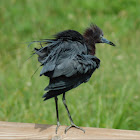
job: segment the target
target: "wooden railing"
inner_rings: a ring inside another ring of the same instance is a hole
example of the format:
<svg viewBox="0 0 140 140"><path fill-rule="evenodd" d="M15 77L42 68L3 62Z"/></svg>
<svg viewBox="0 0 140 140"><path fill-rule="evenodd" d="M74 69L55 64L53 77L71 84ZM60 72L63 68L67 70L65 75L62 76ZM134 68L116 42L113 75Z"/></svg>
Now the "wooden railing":
<svg viewBox="0 0 140 140"><path fill-rule="evenodd" d="M101 139L99 140L103 139L110 140L108 139L121 140L129 139L132 140L140 140L140 131L124 130L113 129L97 128L84 127L84 129L87 131L84 133L78 129L72 128L65 134L64 132L64 128L65 130L66 126L60 126L59 131L58 129L58 134L55 134L55 130L56 126L54 125L37 124L25 123L6 122L0 121L0 140L11 139L15 140L20 139L25 140L23 139L34 140L41 140L39 139L46 140L50 139L53 140L74 140L72 139L79 140L88 140L97 139L95 140Z"/></svg>

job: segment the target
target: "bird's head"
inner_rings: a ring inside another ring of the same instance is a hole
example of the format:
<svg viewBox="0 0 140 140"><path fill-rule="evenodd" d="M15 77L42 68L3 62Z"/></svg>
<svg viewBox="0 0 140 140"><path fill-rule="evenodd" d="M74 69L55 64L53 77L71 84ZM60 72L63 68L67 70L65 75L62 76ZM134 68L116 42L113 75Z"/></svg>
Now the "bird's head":
<svg viewBox="0 0 140 140"><path fill-rule="evenodd" d="M95 24L91 24L89 28L86 29L83 35L86 41L90 46L95 45L95 43L106 43L110 45L115 46L115 44L103 37L103 33L101 29L97 26Z"/></svg>

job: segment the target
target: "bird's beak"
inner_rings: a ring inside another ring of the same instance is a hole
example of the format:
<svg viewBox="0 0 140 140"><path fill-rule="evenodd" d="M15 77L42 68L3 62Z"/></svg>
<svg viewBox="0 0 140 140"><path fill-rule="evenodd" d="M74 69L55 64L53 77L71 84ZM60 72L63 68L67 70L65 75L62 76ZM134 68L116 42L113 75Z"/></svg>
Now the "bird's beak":
<svg viewBox="0 0 140 140"><path fill-rule="evenodd" d="M113 46L117 46L115 44L103 37L101 37L101 43L106 43Z"/></svg>

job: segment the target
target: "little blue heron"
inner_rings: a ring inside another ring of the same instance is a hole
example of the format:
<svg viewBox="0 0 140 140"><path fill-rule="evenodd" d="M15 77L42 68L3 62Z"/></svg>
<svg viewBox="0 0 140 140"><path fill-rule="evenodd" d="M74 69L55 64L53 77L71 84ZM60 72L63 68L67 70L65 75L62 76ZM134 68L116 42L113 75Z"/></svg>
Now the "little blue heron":
<svg viewBox="0 0 140 140"><path fill-rule="evenodd" d="M39 49L35 48L34 49L34 54L38 54L38 60L41 64L43 67L40 73L40 76L44 75L45 76L49 77L50 81L49 80L49 84L45 89L46 93L43 95L44 101L54 97L56 106L57 125L56 130L56 134L59 126L60 126L58 108L58 100L57 96L61 94L63 94L63 96L62 100L67 111L69 119L70 119L71 125L69 126L65 129L65 133L72 127L78 128L79 129L85 132L85 130L75 125L73 121L67 106L66 104L65 95L66 92L74 88L75 88L81 84L87 82L90 78L95 70L100 67L100 61L95 55L95 51L96 49L95 44L98 43L106 43L115 46L115 44L109 41L103 37L103 33L101 29L97 26L95 24L91 24L89 28L87 28L83 34L83 35L78 32L74 30L67 30L60 32L55 35L53 39L46 39L39 41L33 41L30 45L35 42L39 42L41 47ZM44 46L41 45L44 44Z"/></svg>

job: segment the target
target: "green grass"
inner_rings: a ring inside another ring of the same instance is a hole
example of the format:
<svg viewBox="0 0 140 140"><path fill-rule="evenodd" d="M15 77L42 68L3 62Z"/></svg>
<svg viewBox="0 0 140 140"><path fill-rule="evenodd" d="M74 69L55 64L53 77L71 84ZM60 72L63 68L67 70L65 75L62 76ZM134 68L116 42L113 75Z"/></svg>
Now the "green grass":
<svg viewBox="0 0 140 140"><path fill-rule="evenodd" d="M53 99L43 102L41 97L44 93L43 89L48 85L48 78L44 77L39 77L39 73L41 69L40 68L31 80L31 77L35 70L39 65L36 56L27 61L26 60L30 55L33 48L27 48L25 42L47 38L49 38L54 34L62 30L69 29L74 29L82 33L87 26L92 22L97 24L104 32L104 36L118 46L116 48L103 44L98 44L97 49L96 56L101 59L101 64L100 69L96 70L89 82L85 84L83 84L67 93L66 97L69 109L76 125L83 126L98 127L124 129L140 130L140 67L140 38L140 15L139 0L106 0L102 1L92 0L49 0L51 1L43 0L9 0L11 1L1 0L0 3L0 79L0 121L26 122L37 123L56 124L55 104ZM60 121L62 125L69 125L69 122L66 111L61 100L62 96L60 94L59 99L59 105Z"/></svg>

